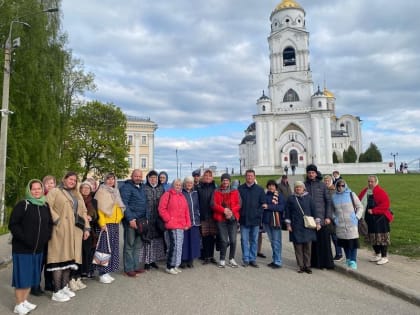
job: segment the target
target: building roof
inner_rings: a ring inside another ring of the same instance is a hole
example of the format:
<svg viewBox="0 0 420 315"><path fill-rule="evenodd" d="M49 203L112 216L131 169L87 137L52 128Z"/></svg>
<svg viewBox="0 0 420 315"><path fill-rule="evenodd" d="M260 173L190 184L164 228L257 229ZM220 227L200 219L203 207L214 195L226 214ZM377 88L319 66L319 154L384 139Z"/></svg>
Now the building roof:
<svg viewBox="0 0 420 315"><path fill-rule="evenodd" d="M153 123L155 122L151 121L150 117L140 117L128 115L126 115L127 122L128 121L134 121L145 122L149 122Z"/></svg>
<svg viewBox="0 0 420 315"><path fill-rule="evenodd" d="M273 13L281 10L286 9L292 8L299 9L303 10L303 9L296 1L292 0L283 0L280 4L279 3L273 11Z"/></svg>
<svg viewBox="0 0 420 315"><path fill-rule="evenodd" d="M256 136L254 135L248 135L246 136L242 139L241 144L245 144L250 142L255 143L256 143Z"/></svg>
<svg viewBox="0 0 420 315"><path fill-rule="evenodd" d="M254 121L253 123L250 124L245 131L248 133L250 132L254 132L256 130L256 126Z"/></svg>

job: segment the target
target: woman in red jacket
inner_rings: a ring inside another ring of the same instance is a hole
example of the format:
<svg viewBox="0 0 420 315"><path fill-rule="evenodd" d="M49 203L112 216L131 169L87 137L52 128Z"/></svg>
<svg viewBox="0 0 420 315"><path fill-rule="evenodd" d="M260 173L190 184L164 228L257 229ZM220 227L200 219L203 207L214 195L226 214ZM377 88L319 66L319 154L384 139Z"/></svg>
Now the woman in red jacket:
<svg viewBox="0 0 420 315"><path fill-rule="evenodd" d="M162 195L160 199L158 211L160 216L165 223L165 227L168 231L169 241L169 246L167 256L167 265L166 272L175 275L182 272L178 268L181 263L184 230L191 228L191 223L188 204L182 192L182 181L179 179L175 179L171 188Z"/></svg>
<svg viewBox="0 0 420 315"><path fill-rule="evenodd" d="M365 220L368 226L368 239L376 254L369 260L372 262L376 262L376 264L381 265L388 263L387 252L388 245L390 244L390 227L389 223L393 221L393 216L390 210L390 201L387 194L378 184L378 178L374 175L368 175L368 186L361 191L359 198L363 205L366 211L365 214Z"/></svg>
<svg viewBox="0 0 420 315"><path fill-rule="evenodd" d="M241 205L240 200L240 196L238 190L231 190L230 185L230 175L226 173L221 176L221 185L213 194L213 203L212 201L213 216L218 230L220 242L220 259L218 267L223 268L226 266L225 259L228 244L230 249L229 256L229 265L234 268L239 267L234 258L235 256L236 245L237 223L239 219L239 213Z"/></svg>

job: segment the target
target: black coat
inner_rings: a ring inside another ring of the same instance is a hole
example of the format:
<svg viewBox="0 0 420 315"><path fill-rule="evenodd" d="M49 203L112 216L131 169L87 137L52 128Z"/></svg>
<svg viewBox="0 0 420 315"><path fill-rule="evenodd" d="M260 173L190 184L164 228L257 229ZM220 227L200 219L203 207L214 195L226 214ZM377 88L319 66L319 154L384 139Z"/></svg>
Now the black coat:
<svg viewBox="0 0 420 315"><path fill-rule="evenodd" d="M24 254L39 253L43 252L46 244L51 236L53 222L48 204L41 206L34 205L28 201L22 200L17 203L12 211L8 226L13 236L12 243L12 253Z"/></svg>
<svg viewBox="0 0 420 315"><path fill-rule="evenodd" d="M315 204L316 211L316 215L313 216L321 219L321 225L324 225L324 219L327 218L332 219L332 204L331 195L328 190L325 184L317 179L313 181L309 180L305 181L305 186L306 190L311 197Z"/></svg>
<svg viewBox="0 0 420 315"><path fill-rule="evenodd" d="M200 218L202 221L207 220L213 217L213 211L211 206L212 198L213 193L216 188L216 186L214 182L210 182L212 183L200 183L200 184L197 189L199 198Z"/></svg>
<svg viewBox="0 0 420 315"><path fill-rule="evenodd" d="M262 206L266 201L265 193L263 188L257 184L254 183L252 186L248 186L245 182L245 184L240 185L238 189L241 197L242 205L240 211L240 224L247 226L260 226L262 218L263 210Z"/></svg>
<svg viewBox="0 0 420 315"><path fill-rule="evenodd" d="M307 243L312 241L316 241L316 234L315 230L305 228L304 225L303 215L296 200L296 197L305 215L314 216L312 217L316 218L316 214L315 205L311 197L307 193L302 196L291 195L287 200L286 205L286 209L285 216L286 222L291 224L292 230L289 235L289 241L300 244Z"/></svg>

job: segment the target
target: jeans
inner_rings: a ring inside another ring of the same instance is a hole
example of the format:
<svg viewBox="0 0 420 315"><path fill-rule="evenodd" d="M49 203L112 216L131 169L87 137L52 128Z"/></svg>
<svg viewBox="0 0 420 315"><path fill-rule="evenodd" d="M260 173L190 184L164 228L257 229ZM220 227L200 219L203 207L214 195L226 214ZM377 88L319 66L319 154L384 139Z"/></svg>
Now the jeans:
<svg viewBox="0 0 420 315"><path fill-rule="evenodd" d="M242 225L240 226L241 238L241 244L243 260L244 263L254 262L256 261L257 249L259 226L248 226Z"/></svg>
<svg viewBox="0 0 420 315"><path fill-rule="evenodd" d="M353 249L348 248L344 248L344 252L345 252L346 259L349 259L351 261L355 261L356 263L357 255L357 248L351 248Z"/></svg>
<svg viewBox="0 0 420 315"><path fill-rule="evenodd" d="M229 256L229 260L235 257L236 245L237 222L236 220L234 221L228 221L216 222L220 239L220 260L225 260L228 244L230 249Z"/></svg>
<svg viewBox="0 0 420 315"><path fill-rule="evenodd" d="M283 265L282 264L282 260L281 256L282 250L282 233L281 229L276 229L272 228L269 224L264 224L264 230L266 231L270 241L272 250L272 257L273 263L279 266Z"/></svg>
<svg viewBox="0 0 420 315"><path fill-rule="evenodd" d="M123 224L124 230L124 241L123 252L124 272L128 272L140 269L140 265L139 256L142 245L142 241L140 235L137 234L135 230L130 227L128 223L124 222Z"/></svg>

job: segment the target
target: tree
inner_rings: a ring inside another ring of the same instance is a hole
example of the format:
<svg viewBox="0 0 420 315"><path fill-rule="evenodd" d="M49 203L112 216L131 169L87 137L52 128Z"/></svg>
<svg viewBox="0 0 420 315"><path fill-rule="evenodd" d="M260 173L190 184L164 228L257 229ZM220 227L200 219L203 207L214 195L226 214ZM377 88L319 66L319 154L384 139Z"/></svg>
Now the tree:
<svg viewBox="0 0 420 315"><path fill-rule="evenodd" d="M352 146L350 145L348 148L348 150L344 150L343 155L343 162L346 163L355 163L357 160L357 156L356 152Z"/></svg>
<svg viewBox="0 0 420 315"><path fill-rule="evenodd" d="M333 154L332 159L333 157L333 163L339 163L339 161L336 153L334 150Z"/></svg>
<svg viewBox="0 0 420 315"><path fill-rule="evenodd" d="M382 156L378 148L374 143L370 143L370 145L366 151L362 154L360 154L359 158L359 162L382 162Z"/></svg>
<svg viewBox="0 0 420 315"><path fill-rule="evenodd" d="M119 108L112 104L103 104L97 101L92 101L76 109L70 120L69 127L69 137L66 142L67 147L65 151L68 156L70 163L68 168L78 172L82 175L84 180L90 172L94 172L96 175L101 176L107 172L114 172L118 178L126 175L128 171L128 163L127 159L129 146L126 141L125 131L127 121L125 116Z"/></svg>

